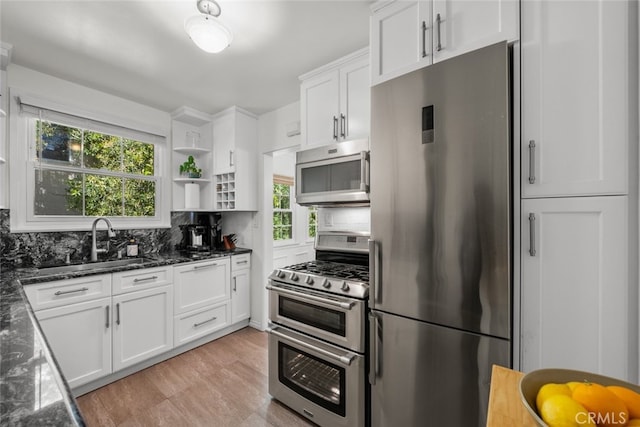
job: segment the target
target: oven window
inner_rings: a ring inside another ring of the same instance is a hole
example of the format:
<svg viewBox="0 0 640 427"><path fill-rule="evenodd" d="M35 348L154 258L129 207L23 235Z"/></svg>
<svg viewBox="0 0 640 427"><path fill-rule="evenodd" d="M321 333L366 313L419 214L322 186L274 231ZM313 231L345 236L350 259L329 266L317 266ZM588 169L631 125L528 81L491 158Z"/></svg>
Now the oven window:
<svg viewBox="0 0 640 427"><path fill-rule="evenodd" d="M345 313L292 299L283 296L279 296L279 315L331 333L337 335L344 337L346 336L345 317Z"/></svg>
<svg viewBox="0 0 640 427"><path fill-rule="evenodd" d="M346 409L345 400L345 369L332 364L295 348L279 341L279 381L303 397L344 418Z"/></svg>

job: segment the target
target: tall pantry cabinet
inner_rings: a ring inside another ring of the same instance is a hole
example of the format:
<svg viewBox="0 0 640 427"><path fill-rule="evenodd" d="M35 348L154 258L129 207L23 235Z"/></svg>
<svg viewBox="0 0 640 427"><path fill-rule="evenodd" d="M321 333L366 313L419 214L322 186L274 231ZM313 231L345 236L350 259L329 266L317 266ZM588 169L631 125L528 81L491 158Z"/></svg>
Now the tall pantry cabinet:
<svg viewBox="0 0 640 427"><path fill-rule="evenodd" d="M632 2L599 0L585 2L563 1L521 1L521 77L522 114L521 133L521 316L520 369L524 371L550 367L579 369L636 381L636 367L629 367L635 350L629 344L630 327L635 328L636 322L630 320L628 302L630 295L628 258L629 250L629 94L630 84L628 50L630 45L628 19Z"/></svg>

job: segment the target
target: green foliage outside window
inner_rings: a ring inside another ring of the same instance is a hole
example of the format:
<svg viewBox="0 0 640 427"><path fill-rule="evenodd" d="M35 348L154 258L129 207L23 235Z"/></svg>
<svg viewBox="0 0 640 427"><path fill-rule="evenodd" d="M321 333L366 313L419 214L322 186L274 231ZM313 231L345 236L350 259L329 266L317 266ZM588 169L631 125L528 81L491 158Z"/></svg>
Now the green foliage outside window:
<svg viewBox="0 0 640 427"><path fill-rule="evenodd" d="M293 212L291 209L291 185L274 183L273 188L273 241L293 239Z"/></svg>
<svg viewBox="0 0 640 427"><path fill-rule="evenodd" d="M308 237L313 238L315 238L317 230L317 210L315 207L312 207L308 208Z"/></svg>
<svg viewBox="0 0 640 427"><path fill-rule="evenodd" d="M36 134L37 156L43 167L36 169L34 213L40 215L128 216L132 217L155 216L156 181L150 178L154 177L154 145L120 137L44 121L35 120Z"/></svg>

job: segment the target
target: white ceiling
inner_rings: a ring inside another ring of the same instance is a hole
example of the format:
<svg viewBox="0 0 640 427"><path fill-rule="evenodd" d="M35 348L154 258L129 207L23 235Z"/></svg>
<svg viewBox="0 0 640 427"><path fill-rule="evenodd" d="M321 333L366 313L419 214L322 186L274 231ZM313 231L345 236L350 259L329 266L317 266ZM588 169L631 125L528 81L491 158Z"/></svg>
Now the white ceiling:
<svg viewBox="0 0 640 427"><path fill-rule="evenodd" d="M185 18L198 13L195 0L85 0L81 1L53 0L0 0L0 41L14 45L10 62L170 112L183 104L211 114L236 105L258 114L276 109L299 99L299 75L368 45L370 1L360 0L327 1L219 0L222 11L220 19L232 29L235 37L230 47L218 54L208 54L196 47L186 34L183 27Z"/></svg>

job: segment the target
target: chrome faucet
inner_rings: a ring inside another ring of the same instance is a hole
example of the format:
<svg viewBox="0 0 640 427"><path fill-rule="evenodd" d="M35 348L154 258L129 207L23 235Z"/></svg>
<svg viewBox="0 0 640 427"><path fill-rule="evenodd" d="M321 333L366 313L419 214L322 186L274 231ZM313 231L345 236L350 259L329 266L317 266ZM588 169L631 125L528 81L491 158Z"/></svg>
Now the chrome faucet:
<svg viewBox="0 0 640 427"><path fill-rule="evenodd" d="M92 235L91 258L92 262L98 260L98 253L104 253L108 252L109 248L109 241L107 240L106 248L97 249L96 233L97 223L102 219L107 225L108 238L115 237L115 232L109 219L104 217L99 217L94 220L92 227Z"/></svg>

